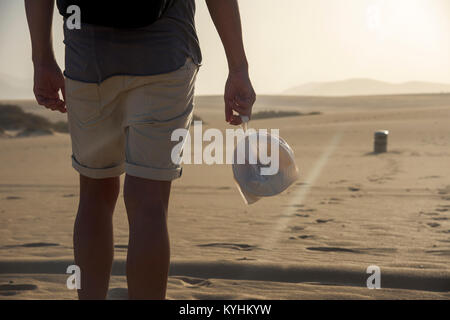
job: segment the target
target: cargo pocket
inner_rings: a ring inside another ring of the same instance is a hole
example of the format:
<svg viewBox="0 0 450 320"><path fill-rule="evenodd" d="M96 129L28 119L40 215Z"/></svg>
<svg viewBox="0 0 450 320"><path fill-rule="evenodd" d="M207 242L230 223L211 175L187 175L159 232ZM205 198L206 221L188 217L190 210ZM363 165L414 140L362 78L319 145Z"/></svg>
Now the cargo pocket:
<svg viewBox="0 0 450 320"><path fill-rule="evenodd" d="M94 125L101 117L100 107L101 105L99 87L97 83L87 83L73 80L66 78L66 94L68 114L71 117L81 125L85 126L88 125Z"/></svg>
<svg viewBox="0 0 450 320"><path fill-rule="evenodd" d="M185 64L182 68L185 77L186 77L191 80L195 79L196 75L197 74L199 70L199 66L191 59L193 58L188 57L186 60Z"/></svg>
<svg viewBox="0 0 450 320"><path fill-rule="evenodd" d="M187 57L185 62L183 66L176 70L171 72L154 76L159 78L160 81L172 84L174 86L182 84L190 85L192 81L194 81L199 70L199 66L189 57Z"/></svg>

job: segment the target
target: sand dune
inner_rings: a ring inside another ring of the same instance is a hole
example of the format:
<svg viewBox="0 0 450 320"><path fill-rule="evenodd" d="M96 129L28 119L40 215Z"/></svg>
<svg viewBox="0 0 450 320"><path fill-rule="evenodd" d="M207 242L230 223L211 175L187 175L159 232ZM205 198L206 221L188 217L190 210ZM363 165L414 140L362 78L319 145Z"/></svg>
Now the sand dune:
<svg viewBox="0 0 450 320"><path fill-rule="evenodd" d="M294 149L301 176L296 184L278 197L264 199L250 207L245 205L236 189L229 166L185 165L182 179L174 182L169 213L173 261L169 283L168 297L172 299L254 298L261 299L449 299L450 225L450 132L450 95L403 96L332 98L261 96L255 109L294 109L300 112L320 111L321 115L256 120L249 123L256 128L280 128L281 135ZM0 139L0 196L0 298L15 299L54 298L75 299L75 292L65 289L65 269L72 260L72 230L78 194L77 177L70 164L70 141L67 134L56 133L52 136ZM120 198L115 214L115 264L109 297L113 299L126 298L126 283L123 268L128 240L128 228L124 205ZM214 127L226 129L220 97L197 97L196 113L207 122L203 129ZM384 128L390 131L388 153L373 155L373 131ZM377 264L381 270L381 290L370 290L365 287L367 276L366 267Z"/></svg>

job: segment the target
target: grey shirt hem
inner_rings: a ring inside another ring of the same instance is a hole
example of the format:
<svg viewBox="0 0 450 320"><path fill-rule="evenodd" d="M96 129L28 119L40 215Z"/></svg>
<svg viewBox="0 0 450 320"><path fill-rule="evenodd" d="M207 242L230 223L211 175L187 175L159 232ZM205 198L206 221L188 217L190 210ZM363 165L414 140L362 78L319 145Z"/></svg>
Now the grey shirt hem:
<svg viewBox="0 0 450 320"><path fill-rule="evenodd" d="M104 81L110 78L117 76L129 76L133 77L148 76L154 76L163 74L173 72L183 67L184 63L180 64L182 65L177 66L172 70L156 73L150 73L119 73L111 74L106 77L103 78L99 81L92 81L86 80L81 78L73 77L66 72L66 70L65 69L63 73L65 77L71 80L87 83L95 83L99 84ZM194 57L190 57L197 66L201 68L202 64L196 61Z"/></svg>

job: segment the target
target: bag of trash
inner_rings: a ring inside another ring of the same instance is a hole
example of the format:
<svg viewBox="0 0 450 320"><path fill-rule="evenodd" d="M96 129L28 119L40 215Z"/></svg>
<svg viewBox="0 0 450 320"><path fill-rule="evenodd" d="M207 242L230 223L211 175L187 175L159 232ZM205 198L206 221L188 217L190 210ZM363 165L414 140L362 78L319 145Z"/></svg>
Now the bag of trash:
<svg viewBox="0 0 450 320"><path fill-rule="evenodd" d="M276 195L284 191L294 182L299 178L299 171L294 158L294 153L290 146L281 137L264 132L251 129L247 129L248 117L242 117L245 137L238 142L234 151L232 170L235 181L240 192L246 204L250 204L254 203L263 197L268 197ZM264 159L260 159L262 155L267 155ZM245 150L245 155L244 157L241 150ZM266 163L270 157L271 163Z"/></svg>

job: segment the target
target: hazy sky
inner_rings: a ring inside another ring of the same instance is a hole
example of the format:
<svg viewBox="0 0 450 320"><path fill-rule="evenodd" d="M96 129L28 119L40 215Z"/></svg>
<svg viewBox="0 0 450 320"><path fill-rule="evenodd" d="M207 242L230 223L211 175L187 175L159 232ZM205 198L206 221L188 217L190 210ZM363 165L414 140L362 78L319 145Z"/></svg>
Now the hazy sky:
<svg viewBox="0 0 450 320"><path fill-rule="evenodd" d="M352 78L371 78L393 82L399 82L415 80L450 83L450 0L241 0L240 3L246 47L250 64L252 78L257 93L279 93L291 87L313 81L328 81ZM17 78L31 78L30 47L23 2L19 0L0 0L0 73ZM204 0L197 0L197 27L204 58L197 85L197 93L202 94L222 93L227 73L226 62L221 43L209 17ZM55 48L59 63L63 61L61 18L55 14L54 35Z"/></svg>

